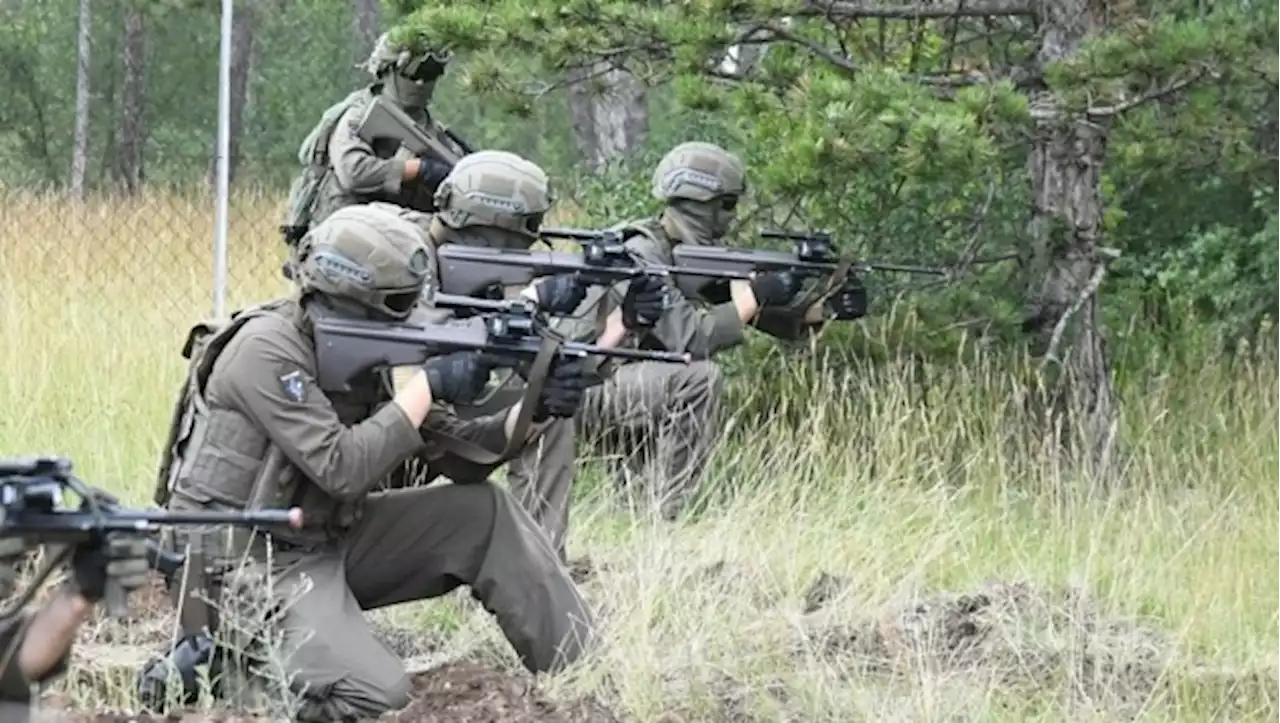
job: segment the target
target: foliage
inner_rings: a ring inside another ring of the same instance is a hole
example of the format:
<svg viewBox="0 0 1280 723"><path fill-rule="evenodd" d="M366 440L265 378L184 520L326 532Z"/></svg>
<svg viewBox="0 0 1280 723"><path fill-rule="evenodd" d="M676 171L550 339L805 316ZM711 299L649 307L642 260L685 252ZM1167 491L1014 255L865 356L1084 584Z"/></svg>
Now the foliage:
<svg viewBox="0 0 1280 723"><path fill-rule="evenodd" d="M922 363L865 333L862 343L880 349L877 364L845 367L819 357L784 368L777 345L753 345L729 379L725 440L711 461L699 510L674 525L633 517L601 474L602 460L584 450L568 542L570 557L591 556L599 575L581 586L608 642L576 669L536 681L560 702L594 694L627 721L832 720L1023 720L1275 720L1279 580L1277 528L1280 390L1274 345L1230 361L1212 350L1175 365L1163 359L1122 380L1125 434L1132 439L1121 486L1105 489L1072 477L1035 451L1009 444L1008 428L1021 422L1014 357L969 346L950 357ZM208 273L197 264L207 248L212 205L155 194L87 205L96 241L57 250L77 209L64 200L3 197L4 224L29 230L26 244L0 244L1 408L0 447L6 455L45 451L69 455L83 476L133 504L147 504L184 364L180 351L189 324L207 315ZM138 596L146 612L125 622L101 619L84 628L69 669L52 693L87 719L139 708L133 684L138 652L150 653L170 643L177 612L163 594ZM521 670L493 617L464 594L370 612L379 629L389 622L433 660L461 658ZM233 306L280 293L279 246L254 239L253 230L275 201L238 194L232 203ZM807 608L819 577L836 578L819 610ZM438 694L435 719L460 719L453 697ZM992 589L1017 593L1022 606L1000 607ZM937 612L964 608L949 626L936 625ZM139 219L178 219L142 234ZM70 278L78 280L76 293L50 295ZM471 702L491 693L484 688L464 690ZM188 719L245 717L222 711Z"/></svg>

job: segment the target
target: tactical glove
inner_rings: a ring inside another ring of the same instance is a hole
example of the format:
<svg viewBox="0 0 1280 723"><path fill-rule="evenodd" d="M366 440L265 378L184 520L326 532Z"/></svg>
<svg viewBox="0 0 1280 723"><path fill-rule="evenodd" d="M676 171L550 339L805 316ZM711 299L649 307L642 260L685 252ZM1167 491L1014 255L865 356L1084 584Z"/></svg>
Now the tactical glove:
<svg viewBox="0 0 1280 723"><path fill-rule="evenodd" d="M800 282L795 273L787 270L781 270L758 275L750 283L751 289L760 308L782 306L786 304L799 292Z"/></svg>
<svg viewBox="0 0 1280 723"><path fill-rule="evenodd" d="M433 400L454 403L470 403L482 394L495 363L480 352L468 351L461 351L433 358L422 364L431 390Z"/></svg>
<svg viewBox="0 0 1280 723"><path fill-rule="evenodd" d="M629 285L621 306L623 324L629 330L633 331L651 328L657 323L666 307L666 298L667 286L661 278L652 276L643 276L632 281Z"/></svg>
<svg viewBox="0 0 1280 723"><path fill-rule="evenodd" d="M115 533L77 546L73 554L72 565L75 585L80 595L91 602L97 602L103 598L108 580L113 580L127 593L142 587L147 583L149 567L146 557L146 542L144 538Z"/></svg>
<svg viewBox="0 0 1280 723"><path fill-rule="evenodd" d="M540 308L554 315L565 315L573 313L586 297L587 285L582 283L577 274L559 274L535 281L534 286L537 297L537 303Z"/></svg>
<svg viewBox="0 0 1280 723"><path fill-rule="evenodd" d="M572 418L581 405L586 389L596 382L595 376L588 368L584 360L576 358L569 360L557 361L552 367L539 396L534 414L532 418L534 422L541 422L551 417Z"/></svg>
<svg viewBox="0 0 1280 723"><path fill-rule="evenodd" d="M423 185L432 188L437 187L452 170L452 165L430 156L419 156L419 171L418 178Z"/></svg>
<svg viewBox="0 0 1280 723"><path fill-rule="evenodd" d="M852 320L865 316L867 309L867 296L865 288L861 283L855 280L850 280L833 295L828 301L829 307L837 320Z"/></svg>

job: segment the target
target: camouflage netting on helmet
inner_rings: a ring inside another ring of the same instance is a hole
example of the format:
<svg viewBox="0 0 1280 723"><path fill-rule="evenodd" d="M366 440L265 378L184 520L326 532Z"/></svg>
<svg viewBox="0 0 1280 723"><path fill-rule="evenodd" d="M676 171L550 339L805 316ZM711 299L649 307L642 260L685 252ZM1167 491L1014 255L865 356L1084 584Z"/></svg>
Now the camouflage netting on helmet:
<svg viewBox="0 0 1280 723"><path fill-rule="evenodd" d="M390 68L402 70L410 66L413 60L420 58L430 58L445 66L452 58L452 53L446 49L434 47L423 38L415 36L405 36L401 34L383 33L378 38L364 66L365 70L375 77L379 77Z"/></svg>
<svg viewBox="0 0 1280 723"><path fill-rule="evenodd" d="M739 157L714 144L702 142L686 142L677 146L664 156L655 169L652 180L652 191L655 198L663 201L686 200L705 202L724 196L742 196L746 190L745 166Z"/></svg>
<svg viewBox="0 0 1280 723"><path fill-rule="evenodd" d="M474 226L498 228L536 239L544 216L555 200L547 176L539 166L515 154L503 151L481 151L467 156L458 163L440 185L434 197L439 217L444 224L456 230Z"/></svg>
<svg viewBox="0 0 1280 723"><path fill-rule="evenodd" d="M425 231L413 223L389 211L363 206L350 206L337 211L305 236L299 246L298 286L303 295L316 294L332 299L354 302L368 310L393 319L406 319L430 277L430 262Z"/></svg>

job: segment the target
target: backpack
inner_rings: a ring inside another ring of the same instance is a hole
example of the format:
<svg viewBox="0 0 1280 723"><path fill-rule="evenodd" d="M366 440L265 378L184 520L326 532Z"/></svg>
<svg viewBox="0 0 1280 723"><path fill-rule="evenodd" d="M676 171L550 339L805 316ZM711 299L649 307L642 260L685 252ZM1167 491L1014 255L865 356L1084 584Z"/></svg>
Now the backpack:
<svg viewBox="0 0 1280 723"><path fill-rule="evenodd" d="M203 434L203 429L195 429L204 409L203 389L218 357L238 331L250 320L267 313L278 313L281 308L290 303L291 299L278 299L234 312L228 321L210 320L197 323L189 331L182 350L183 357L188 360L188 370L171 415L168 436L162 449L160 464L153 493L153 501L162 508L168 503L181 466L175 466L175 461L181 459L191 440Z"/></svg>
<svg viewBox="0 0 1280 723"><path fill-rule="evenodd" d="M369 87L350 94L344 99L325 110L319 122L304 140L299 150L298 159L303 168L291 185L285 219L280 228L286 243L291 246L297 243L309 230L318 192L323 182L331 171L328 151L330 139L342 115L348 110L372 97Z"/></svg>

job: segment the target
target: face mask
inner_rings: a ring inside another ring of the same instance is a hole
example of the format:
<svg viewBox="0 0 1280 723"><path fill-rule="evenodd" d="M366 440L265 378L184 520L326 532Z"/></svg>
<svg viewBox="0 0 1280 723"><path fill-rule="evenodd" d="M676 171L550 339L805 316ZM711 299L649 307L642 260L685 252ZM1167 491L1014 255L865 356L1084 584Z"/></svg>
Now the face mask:
<svg viewBox="0 0 1280 723"><path fill-rule="evenodd" d="M717 242L729 232L736 214L736 203L726 203L718 199L710 202L700 202L685 200L675 202L664 211L663 224L682 242L698 245L707 245Z"/></svg>
<svg viewBox="0 0 1280 723"><path fill-rule="evenodd" d="M385 88L386 95L393 99L398 105L408 113L415 114L425 113L426 108L434 92L435 86L435 81L423 82L415 81L393 73L389 78Z"/></svg>

